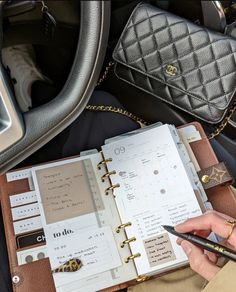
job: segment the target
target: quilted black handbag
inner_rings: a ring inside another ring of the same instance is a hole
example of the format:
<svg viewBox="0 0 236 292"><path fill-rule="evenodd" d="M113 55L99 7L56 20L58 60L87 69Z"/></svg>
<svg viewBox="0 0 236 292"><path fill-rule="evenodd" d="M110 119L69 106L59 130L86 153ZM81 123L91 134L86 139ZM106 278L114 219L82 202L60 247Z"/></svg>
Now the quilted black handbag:
<svg viewBox="0 0 236 292"><path fill-rule="evenodd" d="M115 74L121 79L149 93L162 100L191 114L200 119L209 123L214 124L221 122L226 115L229 108L235 103L236 75L236 40L228 36L214 32L168 12L147 4L141 3L134 10L123 32L113 53L113 57L115 61Z"/></svg>

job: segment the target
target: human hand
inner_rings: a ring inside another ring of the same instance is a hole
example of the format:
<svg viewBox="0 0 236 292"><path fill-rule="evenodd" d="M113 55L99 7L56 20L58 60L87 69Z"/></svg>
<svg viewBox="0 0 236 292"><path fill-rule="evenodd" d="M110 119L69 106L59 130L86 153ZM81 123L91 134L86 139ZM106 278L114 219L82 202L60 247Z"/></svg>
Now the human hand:
<svg viewBox="0 0 236 292"><path fill-rule="evenodd" d="M186 220L185 222L175 226L175 231L182 233L190 232L198 235L202 237L208 237L211 232L213 232L222 237L225 238L224 245L236 250L236 229L233 229L232 233L230 234L232 227L226 220L235 220L230 217L224 214L211 210L200 216ZM209 281L213 278L220 269L216 264L217 260L217 256L215 254L205 251L201 248L185 240L178 239L177 242L182 247L188 258L190 263L190 267L196 272Z"/></svg>

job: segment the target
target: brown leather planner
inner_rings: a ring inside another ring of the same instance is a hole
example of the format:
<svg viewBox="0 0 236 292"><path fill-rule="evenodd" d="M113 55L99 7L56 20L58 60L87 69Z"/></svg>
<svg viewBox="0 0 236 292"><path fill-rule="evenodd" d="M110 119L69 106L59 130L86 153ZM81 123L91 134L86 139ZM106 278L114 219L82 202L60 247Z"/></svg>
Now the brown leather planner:
<svg viewBox="0 0 236 292"><path fill-rule="evenodd" d="M23 179L10 182L7 182L6 175L0 176L0 197L7 243L10 266L13 288L15 292L40 292L44 291L51 292L55 292L55 289L48 258L21 265L18 265L17 257L16 253L18 249L15 236L9 196L29 191L30 187L27 179ZM236 218L236 198L229 185L218 185L220 186L215 186L206 190L207 195L215 210L225 213L235 218ZM203 129L199 123L194 122L193 124L197 129L199 131L202 138L201 140L190 143L190 145L196 157L201 170L203 170L219 163L215 154L205 134ZM105 291L116 291L127 286L132 285L137 282L129 282L104 290Z"/></svg>
<svg viewBox="0 0 236 292"><path fill-rule="evenodd" d="M225 185L226 186L220 185L213 188L206 190L208 198L212 205L214 209L218 211L229 215L236 219L236 198L233 192L229 186ZM201 140L190 143L192 149L196 157L198 162L201 169L205 169L211 166L218 164L219 162L203 129L200 124L195 122L194 124L200 133L202 138Z"/></svg>

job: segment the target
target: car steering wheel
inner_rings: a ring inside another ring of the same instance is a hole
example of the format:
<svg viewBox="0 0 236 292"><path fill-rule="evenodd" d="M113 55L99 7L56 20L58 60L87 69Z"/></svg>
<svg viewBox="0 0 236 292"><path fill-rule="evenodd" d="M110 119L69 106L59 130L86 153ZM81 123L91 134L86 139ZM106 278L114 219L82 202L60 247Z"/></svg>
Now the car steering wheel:
<svg viewBox="0 0 236 292"><path fill-rule="evenodd" d="M77 49L71 70L67 80L61 92L50 102L23 114L19 112L18 106L14 102L13 94L7 83L7 79L4 75L4 70L2 66L0 68L0 167L0 173L4 173L33 153L53 138L68 126L78 117L85 107L95 87L104 59L108 38L110 22L110 1L80 1L80 31ZM1 1L0 6L2 11L4 1Z"/></svg>

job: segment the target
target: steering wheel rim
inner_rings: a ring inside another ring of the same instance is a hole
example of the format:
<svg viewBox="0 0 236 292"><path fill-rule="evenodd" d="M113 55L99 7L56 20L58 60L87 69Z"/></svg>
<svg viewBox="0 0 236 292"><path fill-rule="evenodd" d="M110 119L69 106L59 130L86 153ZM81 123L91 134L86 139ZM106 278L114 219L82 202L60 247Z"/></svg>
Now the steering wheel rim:
<svg viewBox="0 0 236 292"><path fill-rule="evenodd" d="M48 142L74 121L78 117L85 107L96 85L104 58L105 54L109 31L110 19L110 1L80 1L80 30L78 44L73 64L70 73L64 86L61 92L50 102L23 114L23 118L25 130L23 137L11 147L0 153L0 173L5 172L26 158Z"/></svg>

